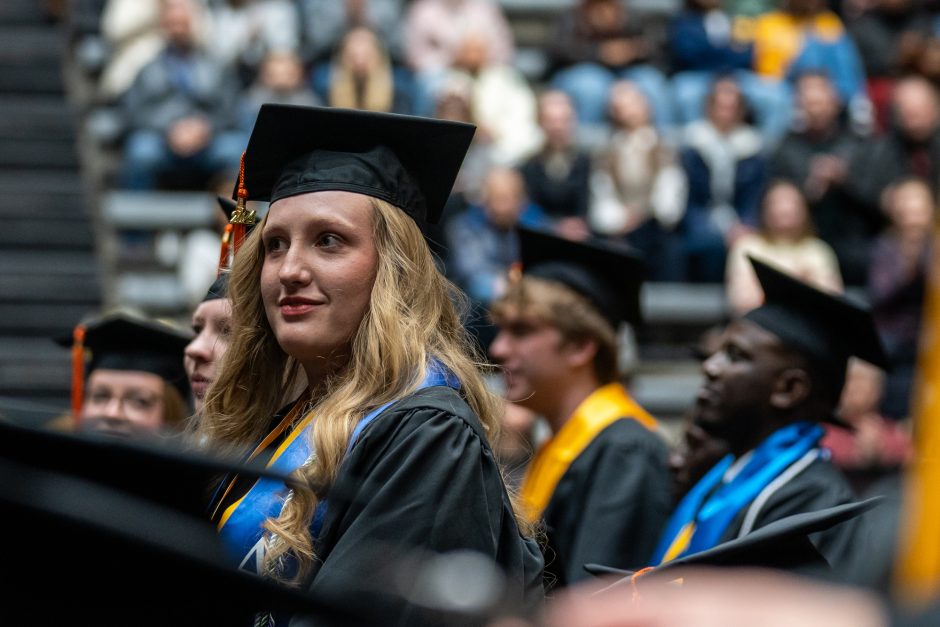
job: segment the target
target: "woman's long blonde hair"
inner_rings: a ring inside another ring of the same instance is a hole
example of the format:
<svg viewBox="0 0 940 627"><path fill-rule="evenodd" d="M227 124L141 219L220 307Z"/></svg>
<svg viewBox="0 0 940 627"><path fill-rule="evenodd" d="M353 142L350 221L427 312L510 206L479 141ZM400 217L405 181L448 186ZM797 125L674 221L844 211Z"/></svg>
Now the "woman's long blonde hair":
<svg viewBox="0 0 940 627"><path fill-rule="evenodd" d="M300 565L292 582L301 582L312 567L314 551L309 528L314 509L333 483L355 425L369 410L414 391L422 381L429 358L436 358L460 380L462 396L480 420L491 441L495 438L502 402L486 388L480 369L480 359L467 337L455 304L466 299L437 269L424 238L414 220L389 203L372 198L374 239L379 260L369 306L351 342L348 362L327 381L319 399L313 399L312 460L293 474L307 489L295 489L278 518L267 520L268 544L265 560L267 571L278 577L278 560L290 553ZM301 372L296 361L281 350L265 315L259 284L264 255L261 237L263 222L240 248L233 265L229 291L233 309L234 336L216 381L206 395L205 414L196 436L206 436L209 442L243 448L253 444L266 434L271 416L289 399Z"/></svg>

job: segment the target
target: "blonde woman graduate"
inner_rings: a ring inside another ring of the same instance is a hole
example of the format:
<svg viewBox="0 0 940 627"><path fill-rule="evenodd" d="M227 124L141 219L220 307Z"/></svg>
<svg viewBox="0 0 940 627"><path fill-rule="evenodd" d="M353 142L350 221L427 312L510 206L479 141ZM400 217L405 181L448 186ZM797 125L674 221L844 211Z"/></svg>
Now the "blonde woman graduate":
<svg viewBox="0 0 940 627"><path fill-rule="evenodd" d="M244 450L279 473L290 473L298 485L225 477L216 491L211 510L230 554L240 567L354 607L382 604L382 625L441 624L421 606L459 606L480 589L478 571L466 572L457 594L448 599L433 568L470 562L495 564L489 586L506 605L531 609L541 601L541 557L506 491L491 445L501 404L486 388L454 303L463 298L436 268L421 228L439 217L474 131L472 125L388 114L348 110L265 105L260 112L243 159L233 237L237 245L244 223L253 221L244 200L269 201L269 210L235 254L229 287L233 310L232 342L214 384L207 391L199 436L219 446ZM285 617L270 617L270 624L287 624Z"/></svg>

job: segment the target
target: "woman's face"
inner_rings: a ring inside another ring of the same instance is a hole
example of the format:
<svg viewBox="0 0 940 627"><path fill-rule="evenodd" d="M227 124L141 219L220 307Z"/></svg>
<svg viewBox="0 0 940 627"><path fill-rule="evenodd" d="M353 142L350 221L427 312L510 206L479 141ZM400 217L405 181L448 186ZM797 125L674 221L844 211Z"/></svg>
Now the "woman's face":
<svg viewBox="0 0 940 627"><path fill-rule="evenodd" d="M264 253L260 282L261 293L268 321L281 348L303 365L309 379L317 380L343 363L348 356L346 351L367 310L377 269L378 256L373 235L373 210L369 197L346 191L321 191L286 198L271 204L262 233Z"/></svg>
<svg viewBox="0 0 940 627"><path fill-rule="evenodd" d="M627 82L615 83L611 90L609 103L611 116L616 125L632 130L649 125L650 121L650 113L648 103L643 93L631 83Z"/></svg>
<svg viewBox="0 0 940 627"><path fill-rule="evenodd" d="M925 185L916 182L899 185L891 196L890 215L895 226L906 231L927 231L931 228L934 210L933 201L930 194L929 188Z"/></svg>
<svg viewBox="0 0 940 627"><path fill-rule="evenodd" d="M192 327L196 337L186 346L184 353L184 365L193 394L197 413L201 411L204 398L209 385L215 380L218 366L229 345L232 321L231 304L226 297L202 302L194 312L192 319Z"/></svg>
<svg viewBox="0 0 940 627"><path fill-rule="evenodd" d="M765 200L764 217L767 232L774 237L785 239L800 239L807 231L808 212L800 192L790 185L779 185L769 192Z"/></svg>
<svg viewBox="0 0 940 627"><path fill-rule="evenodd" d="M164 424L165 396L165 382L161 377L151 372L104 369L92 370L87 381L87 389L81 415L82 429L112 435L129 437L157 433Z"/></svg>

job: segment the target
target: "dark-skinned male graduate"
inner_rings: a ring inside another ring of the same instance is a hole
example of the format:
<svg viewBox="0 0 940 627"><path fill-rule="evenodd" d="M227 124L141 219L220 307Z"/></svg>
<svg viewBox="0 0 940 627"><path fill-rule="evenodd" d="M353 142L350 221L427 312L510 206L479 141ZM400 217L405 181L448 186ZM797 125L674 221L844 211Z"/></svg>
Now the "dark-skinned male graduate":
<svg viewBox="0 0 940 627"><path fill-rule="evenodd" d="M820 443L823 432L820 422L833 419L844 383L848 358L853 355L884 369L887 360L868 309L843 296L823 292L765 263L750 258L765 295L764 304L729 323L716 350L703 364L704 380L698 394L696 412L699 426L727 442L731 452L710 469L675 508L650 564L660 564L705 551L791 515L817 511L857 500L839 471L831 465ZM848 578L858 551L864 549L866 521L864 517L852 519L810 537L838 580Z"/></svg>
<svg viewBox="0 0 940 627"><path fill-rule="evenodd" d="M490 347L490 354L502 367L506 380L506 398L543 416L552 431L551 438L539 448L529 466L520 491L526 516L545 526L545 582L548 588L565 586L590 577L583 565L600 562L623 569L644 566L666 521L671 505L670 481L666 464L666 448L656 420L632 398L619 379L617 333L620 324L639 322L639 295L644 263L629 250L600 242L574 242L540 231L518 229L523 273L491 308L499 332Z"/></svg>

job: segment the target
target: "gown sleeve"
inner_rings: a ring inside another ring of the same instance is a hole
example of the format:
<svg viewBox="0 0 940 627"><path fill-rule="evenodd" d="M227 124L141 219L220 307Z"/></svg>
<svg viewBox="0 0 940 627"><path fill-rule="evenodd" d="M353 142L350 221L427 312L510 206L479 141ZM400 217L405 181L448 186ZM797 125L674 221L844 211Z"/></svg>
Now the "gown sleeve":
<svg viewBox="0 0 940 627"><path fill-rule="evenodd" d="M384 625L425 625L430 618L414 606L401 602L399 596L423 595L419 581L433 554L458 550L471 550L483 554L503 567L507 574L508 594L521 601L525 588L540 586L541 564L533 569L532 550L517 529L496 462L478 429L459 416L433 408L419 408L400 413L392 409L369 426L341 466L339 475L329 494L327 510L317 547L318 566L310 590L339 601L362 605L381 599Z"/></svg>

